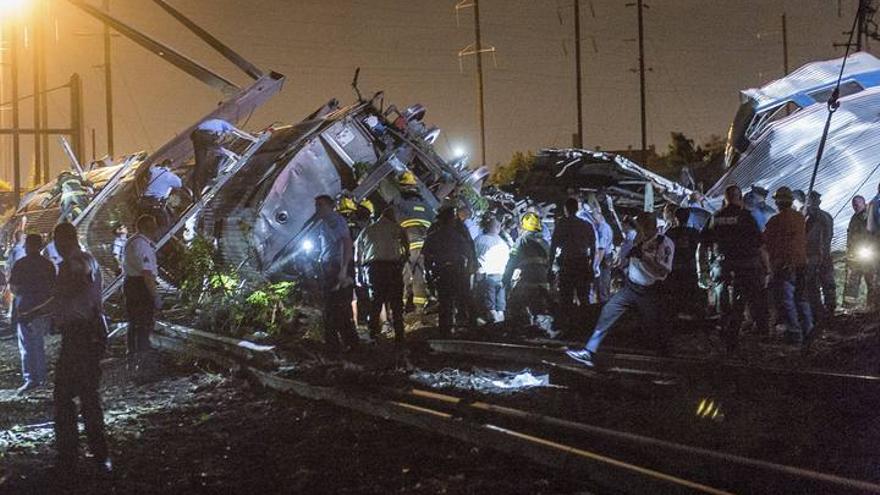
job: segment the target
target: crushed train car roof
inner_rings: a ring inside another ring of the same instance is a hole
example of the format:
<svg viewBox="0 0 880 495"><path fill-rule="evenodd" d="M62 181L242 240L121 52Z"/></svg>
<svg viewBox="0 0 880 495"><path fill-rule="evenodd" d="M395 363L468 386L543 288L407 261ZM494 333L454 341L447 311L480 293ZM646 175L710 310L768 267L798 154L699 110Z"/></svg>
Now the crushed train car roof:
<svg viewBox="0 0 880 495"><path fill-rule="evenodd" d="M736 116L728 142L730 169L708 193L710 197L720 197L728 184L737 184L746 191L755 184L772 191L782 186L804 190L808 189L827 112L825 100L836 82L842 58L807 65L788 76L757 89L745 91L746 100ZM842 83L840 106L832 119L825 150L816 179L815 190L822 194L822 207L835 218L834 247L842 247L851 212L850 203L853 196L859 194L869 199L875 195L880 177L880 74L880 61L865 52L850 56Z"/></svg>

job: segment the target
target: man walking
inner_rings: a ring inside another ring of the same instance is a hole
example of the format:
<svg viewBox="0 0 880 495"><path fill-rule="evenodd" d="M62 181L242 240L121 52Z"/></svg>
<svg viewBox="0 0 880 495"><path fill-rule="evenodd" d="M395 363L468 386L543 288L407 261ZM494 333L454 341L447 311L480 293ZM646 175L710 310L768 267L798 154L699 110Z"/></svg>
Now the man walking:
<svg viewBox="0 0 880 495"><path fill-rule="evenodd" d="M487 218L484 222L483 233L475 238L475 247L478 266L475 283L475 288L477 303L482 317L489 317L488 321L499 322L504 321L504 312L506 308L505 292L502 280L505 268L509 259L510 249L507 244L500 236L501 228L500 222L494 218Z"/></svg>
<svg viewBox="0 0 880 495"><path fill-rule="evenodd" d="M629 252L629 261L626 283L609 301L602 309L597 323L589 340L583 349L565 351L569 357L589 367L595 366L595 357L598 349L607 334L619 319L628 311L635 310L639 313L643 329L648 331L649 325L656 325L657 307L661 297L657 283L664 280L671 270L674 253L674 245L668 237L658 234L656 219L653 213L643 212L636 217L637 233L633 248Z"/></svg>
<svg viewBox="0 0 880 495"><path fill-rule="evenodd" d="M381 326L380 316L383 307L390 307L387 317L392 321L395 334L395 343L399 344L403 342L405 337L403 303L403 281L402 276L403 264L409 257L409 241L405 231L398 225L394 207L387 207L382 213L379 219L361 231L356 241L355 258L358 265L366 270L367 280L370 296L370 310L368 320L371 338L378 339Z"/></svg>
<svg viewBox="0 0 880 495"><path fill-rule="evenodd" d="M94 258L80 249L75 226L65 222L54 228L54 241L62 258L52 297L47 303L24 314L24 318L32 318L46 311L50 312L54 325L61 331L61 348L55 371L54 405L55 411L55 432L59 473L71 473L78 459L77 409L73 399L79 398L90 453L99 470L106 472L112 470L105 438L103 413L98 391L101 373L100 362L106 343L106 326L103 315L101 298L102 280L99 266Z"/></svg>
<svg viewBox="0 0 880 495"><path fill-rule="evenodd" d="M776 303L780 305L780 313L786 324L786 339L792 343L803 343L811 334L813 327L812 314L805 287L805 271L807 262L805 222L804 216L793 209L794 196L789 188L783 186L778 189L774 196L779 212L768 221L764 235L770 263L773 271L773 285Z"/></svg>
<svg viewBox="0 0 880 495"><path fill-rule="evenodd" d="M154 242L157 231L156 219L149 215L142 215L136 223L137 233L129 239L125 247L123 269L125 278L123 287L126 311L129 324L127 335L127 345L130 370L135 372L142 371L143 360L151 348L150 337L155 325L155 310L162 306L157 290L158 267Z"/></svg>
<svg viewBox="0 0 880 495"><path fill-rule="evenodd" d="M26 237L25 244L26 255L14 264L9 283L15 298L13 303L18 315L26 314L33 309L46 303L50 297L54 286L56 274L55 267L49 260L40 254L43 246L40 234L31 234ZM44 337L51 327L51 322L47 315L38 315L31 317L18 316L16 323L24 384L16 391L21 394L45 384L47 375Z"/></svg>
<svg viewBox="0 0 880 495"><path fill-rule="evenodd" d="M320 195L315 198L316 217L320 220L317 233L319 241L319 265L320 269L319 282L322 288L323 302L324 339L326 347L332 352L352 349L359 343L353 319L352 305L354 282L353 245L346 219L335 210L335 201L329 195Z"/></svg>
<svg viewBox="0 0 880 495"><path fill-rule="evenodd" d="M769 320L767 304L766 279L769 272L769 266L766 254L763 248L763 239L757 223L749 211L745 209L740 188L733 184L725 189L725 206L714 214L703 233L703 243L707 246L713 246L720 261L720 274L721 288L719 298L719 304L722 317L722 337L729 353L735 350L739 342L739 335L744 319L745 310L748 306L758 334L769 335Z"/></svg>
<svg viewBox="0 0 880 495"><path fill-rule="evenodd" d="M560 303L559 314L565 323L561 326L565 332L571 334L580 318L579 308L585 308L589 303L590 285L594 276L593 261L596 243L595 231L590 224L576 216L579 209L578 199L571 197L565 201L563 208L564 216L557 221L550 244L551 268L556 259L559 267L559 278L558 282Z"/></svg>

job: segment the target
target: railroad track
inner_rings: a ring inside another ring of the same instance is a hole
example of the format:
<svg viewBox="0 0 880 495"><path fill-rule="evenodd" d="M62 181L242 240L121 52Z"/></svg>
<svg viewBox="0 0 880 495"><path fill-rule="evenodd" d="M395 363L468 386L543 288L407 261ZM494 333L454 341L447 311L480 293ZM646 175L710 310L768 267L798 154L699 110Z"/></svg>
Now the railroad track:
<svg viewBox="0 0 880 495"><path fill-rule="evenodd" d="M520 456L584 481L586 489L599 493L703 493L716 494L741 493L880 493L880 485L867 482L676 443L571 421L485 402L464 399L453 395L415 388L397 389L377 387L367 389L360 387L356 390L318 385L278 376L272 369L276 356L273 348L163 323L154 336L154 343L162 349L195 355L244 372L254 380L271 389L329 403L373 416L406 424L488 448Z"/></svg>
<svg viewBox="0 0 880 495"><path fill-rule="evenodd" d="M811 395L822 394L830 399L839 400L855 400L880 404L880 376L849 374L807 369L791 369L775 367L753 366L729 361L672 357L664 357L626 352L599 353L598 362L601 376L606 377L610 374L635 378L639 374L649 379L654 375L660 380L673 378L682 381L703 381L717 385L735 386L739 389L771 393L783 391L799 395ZM586 369L570 359L564 353L566 347L559 345L527 345L477 341L436 339L427 341L428 346L433 352L534 365L543 364L565 369L574 368Z"/></svg>

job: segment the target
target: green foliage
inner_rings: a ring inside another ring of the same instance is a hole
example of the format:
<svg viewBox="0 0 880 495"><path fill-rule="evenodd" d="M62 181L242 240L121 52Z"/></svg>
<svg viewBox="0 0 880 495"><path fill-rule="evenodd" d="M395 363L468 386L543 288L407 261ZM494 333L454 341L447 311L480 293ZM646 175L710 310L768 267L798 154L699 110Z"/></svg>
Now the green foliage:
<svg viewBox="0 0 880 495"><path fill-rule="evenodd" d="M352 166L354 172L355 178L359 181L364 178L367 174L369 170L373 165L373 164L366 162L360 161L356 161Z"/></svg>
<svg viewBox="0 0 880 495"><path fill-rule="evenodd" d="M536 162L536 156L530 151L526 153L518 151L513 154L509 163L504 165L498 165L489 177L489 184L500 186L510 185L516 182L520 178L533 168Z"/></svg>
<svg viewBox="0 0 880 495"><path fill-rule="evenodd" d="M181 298L192 314L198 315L197 326L205 330L227 335L240 336L256 331L264 331L273 336L294 325L299 314L295 304L296 286L293 282L263 283L247 285L234 273L222 270L217 263L213 246L203 238L196 238L184 254L184 275L181 285Z"/></svg>

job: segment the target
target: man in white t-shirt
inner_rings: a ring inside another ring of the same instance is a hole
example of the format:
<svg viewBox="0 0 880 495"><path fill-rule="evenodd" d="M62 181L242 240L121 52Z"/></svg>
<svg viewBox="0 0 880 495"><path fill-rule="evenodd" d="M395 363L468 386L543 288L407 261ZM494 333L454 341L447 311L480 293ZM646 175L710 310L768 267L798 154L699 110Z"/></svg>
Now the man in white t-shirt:
<svg viewBox="0 0 880 495"><path fill-rule="evenodd" d="M216 177L222 156L221 141L228 133L239 133L238 129L228 122L221 119L207 119L199 124L190 136L194 150L195 167L192 177L192 190L194 201L200 201L203 190L208 183Z"/></svg>
<svg viewBox="0 0 880 495"><path fill-rule="evenodd" d="M629 311L634 310L640 314L643 328L651 324L658 325L657 312L660 294L657 282L664 280L671 271L674 254L674 243L666 236L658 233L655 215L649 212L643 212L636 217L636 229L638 233L628 254L629 262L625 284L603 307L591 337L583 349L566 351L569 357L590 367L594 366L595 355L603 339L620 318Z"/></svg>
<svg viewBox="0 0 880 495"><path fill-rule="evenodd" d="M157 232L156 218L143 214L136 223L137 233L128 240L125 249L123 262L125 306L129 323L127 340L129 363L135 370L139 368L145 352L150 351L150 334L153 330L155 310L161 308L161 301L158 295L156 281L158 270L154 240Z"/></svg>

